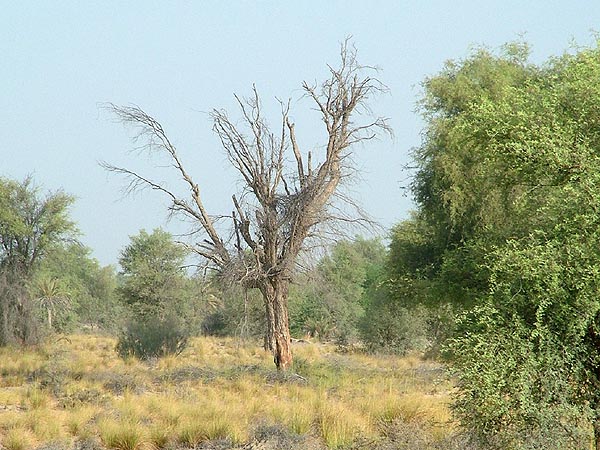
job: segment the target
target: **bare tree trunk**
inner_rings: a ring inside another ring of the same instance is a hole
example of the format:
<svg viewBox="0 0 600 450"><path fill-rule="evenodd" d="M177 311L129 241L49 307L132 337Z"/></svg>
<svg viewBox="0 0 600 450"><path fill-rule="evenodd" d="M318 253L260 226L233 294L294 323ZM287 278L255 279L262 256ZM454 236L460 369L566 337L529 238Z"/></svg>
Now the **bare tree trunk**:
<svg viewBox="0 0 600 450"><path fill-rule="evenodd" d="M273 326L275 322L274 312L273 307L273 302L268 300L268 295L265 290L261 290L263 295L264 299L266 314L266 327L264 339L264 349L269 351L274 352L275 347Z"/></svg>
<svg viewBox="0 0 600 450"><path fill-rule="evenodd" d="M267 315L267 333L265 339L265 344L270 349L274 356L274 362L278 370L285 371L291 368L293 360L291 349L291 338L289 329L288 304L289 281L276 278L267 281L261 290L263 294L265 302Z"/></svg>
<svg viewBox="0 0 600 450"><path fill-rule="evenodd" d="M596 418L593 422L594 439L594 443L591 447L596 450L600 450L600 418Z"/></svg>

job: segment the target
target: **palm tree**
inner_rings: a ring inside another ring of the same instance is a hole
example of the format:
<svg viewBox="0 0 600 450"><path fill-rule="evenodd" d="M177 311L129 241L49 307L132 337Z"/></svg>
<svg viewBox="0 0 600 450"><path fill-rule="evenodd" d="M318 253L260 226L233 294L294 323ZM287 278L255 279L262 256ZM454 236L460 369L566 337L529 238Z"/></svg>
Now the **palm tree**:
<svg viewBox="0 0 600 450"><path fill-rule="evenodd" d="M58 279L44 276L36 280L33 286L33 289L35 293L36 299L42 307L46 309L47 315L48 327L52 330L52 324L53 314L55 314L57 309L68 309L70 302L69 293L64 288Z"/></svg>

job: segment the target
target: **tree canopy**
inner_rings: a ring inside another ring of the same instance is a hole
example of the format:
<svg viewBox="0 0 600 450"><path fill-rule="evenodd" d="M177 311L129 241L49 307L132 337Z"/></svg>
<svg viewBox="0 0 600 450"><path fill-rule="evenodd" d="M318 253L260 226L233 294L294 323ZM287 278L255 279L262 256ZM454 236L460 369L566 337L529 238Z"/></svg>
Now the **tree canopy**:
<svg viewBox="0 0 600 450"><path fill-rule="evenodd" d="M41 195L39 188L35 186L31 177L27 177L22 182L0 177L0 345L12 342L27 343L35 342L39 337L36 316L36 308L29 292L28 285L40 263L54 245L73 238L76 231L74 223L69 219L68 210L73 201L72 197L60 191Z"/></svg>
<svg viewBox="0 0 600 450"><path fill-rule="evenodd" d="M0 265L5 268L9 267L27 273L31 272L36 264L45 254L51 246L58 242L74 236L75 226L68 216L68 210L73 201L73 197L61 191L49 193L45 196L40 195L39 188L35 186L31 177L27 177L21 182L0 177Z"/></svg>
<svg viewBox="0 0 600 450"><path fill-rule="evenodd" d="M599 403L600 365L598 354L600 247L600 152L600 49L580 49L537 65L530 63L526 44L508 44L499 55L481 48L462 61L447 63L442 72L426 80L421 106L427 125L422 145L414 152L417 170L412 189L419 207L413 220L402 225L402 236L410 233L418 236L412 243L403 238L392 240L392 255L400 249L396 288L414 284L417 279L423 279L420 291L426 299L460 306L464 311L458 318L457 331L448 348L460 390L454 409L463 423L491 448L538 448L548 445L554 448L580 448L592 422L600 449Z"/></svg>
<svg viewBox="0 0 600 450"><path fill-rule="evenodd" d="M131 237L131 242L122 252L119 261L121 268L122 282L118 290L125 303L133 310L137 318L146 318L150 316L164 317L168 311L175 312L177 308L181 308L185 290L185 259L188 252L184 247L174 242L171 235L162 229L155 229L151 234L142 229L138 234Z"/></svg>

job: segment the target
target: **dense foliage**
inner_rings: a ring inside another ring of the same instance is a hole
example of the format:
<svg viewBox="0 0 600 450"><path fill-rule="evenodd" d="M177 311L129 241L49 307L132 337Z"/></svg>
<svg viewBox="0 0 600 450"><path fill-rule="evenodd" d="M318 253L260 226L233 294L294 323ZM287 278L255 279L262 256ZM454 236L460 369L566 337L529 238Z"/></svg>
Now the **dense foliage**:
<svg viewBox="0 0 600 450"><path fill-rule="evenodd" d="M462 61L447 63L442 72L426 81L422 107L427 124L425 139L414 155L418 168L413 187L418 207L415 217L396 229L390 255L400 254L393 289L432 307L448 304L460 308L454 337L446 349L460 385L454 411L466 427L490 448L588 448L592 425L599 441L600 362L598 356L600 245L600 152L600 49L584 49L555 58L540 66L529 63L526 45L507 45L499 56L481 49Z"/></svg>
<svg viewBox="0 0 600 450"><path fill-rule="evenodd" d="M68 210L73 200L71 196L59 191L42 195L30 177L20 182L0 177L0 344L16 343L29 344L38 342L41 336L40 321L37 315L38 307L30 294L28 286L37 269L54 246L74 236L75 227L68 217Z"/></svg>
<svg viewBox="0 0 600 450"><path fill-rule="evenodd" d="M163 317L169 312L178 310L184 301L186 276L184 266L186 251L182 246L174 242L171 235L164 230L156 229L150 234L143 230L136 235L131 237L131 243L122 251L119 263L122 269L121 274L122 279L118 290L122 299L131 309L135 317L142 319L152 316Z"/></svg>
<svg viewBox="0 0 600 450"><path fill-rule="evenodd" d="M164 230L156 229L150 234L143 230L131 238L131 242L122 252L119 261L121 268L121 281L117 291L129 314L129 321L124 330L120 335L117 350L122 357L133 356L145 359L181 352L185 347L190 331L185 325L188 287L189 280L186 273L184 264L186 256L185 248L174 242L172 236Z"/></svg>
<svg viewBox="0 0 600 450"><path fill-rule="evenodd" d="M357 237L352 241L339 241L321 258L316 267L299 278L290 295L290 303L292 330L296 335L307 335L322 339L333 339L342 344L354 342L358 339L362 320L382 274L386 251L380 240Z"/></svg>
<svg viewBox="0 0 600 450"><path fill-rule="evenodd" d="M117 280L114 268L110 266L102 267L91 255L91 249L74 242L66 245L55 246L45 259L32 281L30 291L35 298L52 297L59 299L54 308L55 319L51 328L58 331L70 331L78 329L101 330L113 332L119 329L123 322L122 318L124 310L116 295ZM55 288L48 293L48 288L53 286Z"/></svg>

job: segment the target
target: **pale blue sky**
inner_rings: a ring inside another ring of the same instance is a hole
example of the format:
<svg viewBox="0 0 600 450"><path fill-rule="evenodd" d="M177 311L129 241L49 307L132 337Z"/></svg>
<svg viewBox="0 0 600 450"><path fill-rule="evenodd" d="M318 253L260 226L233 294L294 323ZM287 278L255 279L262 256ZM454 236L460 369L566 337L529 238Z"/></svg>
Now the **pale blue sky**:
<svg viewBox="0 0 600 450"><path fill-rule="evenodd" d="M122 180L108 175L96 164L100 159L146 171L147 163L128 154L130 133L97 108L98 103L137 104L161 121L201 186L210 212L228 213L236 181L214 136L206 112L215 107L235 112L232 93L247 95L255 82L266 105L274 105L274 98L292 98L301 144L310 149L322 142L322 133L309 118L306 101L299 101L301 81L326 77L326 63L336 64L340 41L352 34L362 63L382 67L381 79L391 88L391 94L372 103L375 112L389 117L395 132L395 140L384 139L357 149L356 161L363 175L353 189L367 211L387 228L406 216L411 204L399 188L406 176L402 170L411 148L419 144L422 124L414 111L421 80L439 71L445 60L464 57L475 44L495 48L522 35L533 47L533 60L539 61L568 49L571 44L591 45L595 39L592 30L600 30L600 1L514 1L176 1L3 1L0 16L0 134L2 138L0 175L20 179L30 173L46 191L60 188L78 197L71 213L83 233L82 239L102 264L116 263L119 252L142 227L149 230L159 226L178 232L180 225L166 222L165 203L157 193L148 192L121 199Z"/></svg>

